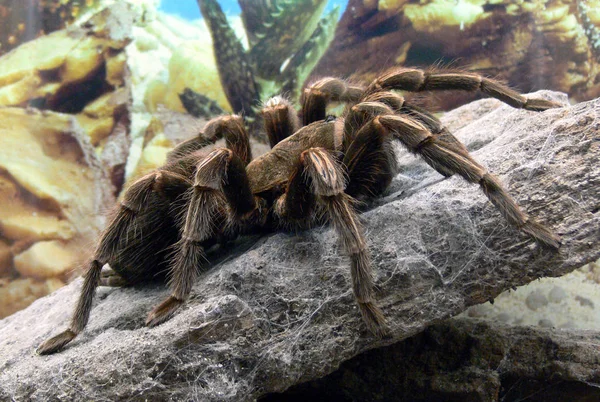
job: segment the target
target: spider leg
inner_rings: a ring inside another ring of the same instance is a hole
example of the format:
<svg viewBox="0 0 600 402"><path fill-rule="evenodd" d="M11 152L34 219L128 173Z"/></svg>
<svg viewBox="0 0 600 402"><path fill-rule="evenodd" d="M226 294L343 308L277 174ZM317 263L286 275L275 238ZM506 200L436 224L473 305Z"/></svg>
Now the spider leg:
<svg viewBox="0 0 600 402"><path fill-rule="evenodd" d="M365 124L358 131L345 151L343 163L347 170L349 180L346 189L346 193L355 198L374 197L386 190L397 172L397 160L391 142L392 135L387 131L375 131L372 124Z"/></svg>
<svg viewBox="0 0 600 402"><path fill-rule="evenodd" d="M93 258L84 277L84 281L79 299L69 328L58 335L47 340L40 345L36 351L40 354L49 354L57 352L76 337L85 327L89 319L96 288L100 282L102 265L119 258L120 250L123 246L123 240L130 229L131 225L135 225L135 217L144 207L149 199L159 186L172 190L173 185L163 183L171 180L168 172L157 171L143 177L134 183L126 192L123 199L114 214L109 224L101 237Z"/></svg>
<svg viewBox="0 0 600 402"><path fill-rule="evenodd" d="M347 150L361 128L376 116L383 114L392 114L398 112L403 108L405 101L401 95L388 91L378 92L367 94L361 98L359 103L351 107L347 108L344 119L343 138L343 149Z"/></svg>
<svg viewBox="0 0 600 402"><path fill-rule="evenodd" d="M129 284L129 281L128 281L111 268L105 268L101 270L99 282L99 286L116 287L123 287Z"/></svg>
<svg viewBox="0 0 600 402"><path fill-rule="evenodd" d="M281 222L298 227L308 227L315 221L316 197L313 191L310 176L304 174L305 168L301 162L296 168L288 181L285 193L278 198L274 206L275 213L279 218Z"/></svg>
<svg viewBox="0 0 600 402"><path fill-rule="evenodd" d="M205 147L213 144L221 138L225 138L227 147L231 149L247 164L252 159L250 146L247 134L244 125L243 119L237 115L226 115L217 117L207 122L202 133L200 133L196 136L184 141L179 144L171 151L167 154L167 164L171 164Z"/></svg>
<svg viewBox="0 0 600 402"><path fill-rule="evenodd" d="M180 143L170 151L167 155L167 163L172 163L193 153L205 147L214 144L218 138L213 137L211 138L207 137L202 133L200 133L196 136L188 139Z"/></svg>
<svg viewBox="0 0 600 402"><path fill-rule="evenodd" d="M365 92L370 93L394 89L415 92L437 90L451 90L480 91L499 100L513 107L536 111L542 111L552 108L560 107L561 105L551 101L540 99L529 99L497 81L475 73L447 70L422 70L414 68L394 67L375 79Z"/></svg>
<svg viewBox="0 0 600 402"><path fill-rule="evenodd" d="M81 293L72 321L70 328L47 340L38 346L36 352L41 355L51 354L61 350L64 346L70 342L83 330L87 323L89 316L95 291L99 281L101 269L103 264L97 260L92 260L84 277L84 281Z"/></svg>
<svg viewBox="0 0 600 402"><path fill-rule="evenodd" d="M425 125L406 115L383 115L375 117L369 124L374 131L380 131L389 130L395 138L408 148L412 152L420 155L431 166L443 175L448 176L456 173L469 182L479 184L487 197L503 215L508 222L533 238L543 246L553 249L558 249L560 245L560 239L549 229L530 218L517 204L504 188L498 179L472 158L464 146L451 134L447 130L443 131L443 135L434 135Z"/></svg>
<svg viewBox="0 0 600 402"><path fill-rule="evenodd" d="M150 312L146 321L147 326L155 326L169 319L188 297L200 269L206 259L203 243L215 236L215 220L227 213L222 206L224 195L229 205L229 213L235 217L245 217L256 209L255 198L251 192L245 170L244 162L230 149L220 148L213 151L197 165L194 184L188 191L187 198L187 209L182 223L181 238L175 245L174 257L169 268L170 276L169 283L171 294Z"/></svg>
<svg viewBox="0 0 600 402"><path fill-rule="evenodd" d="M370 257L367 248L362 225L354 208L352 198L344 192L346 182L343 168L329 152L322 148L310 148L302 153L300 159L300 166L290 182L289 192L284 202L278 203L279 215L285 218L299 212L291 212L299 206L293 203L292 199L308 201L304 207L304 211L313 209L315 199L323 208L325 214L329 218L341 239L344 247L351 260L351 273L353 289L362 317L371 333L379 337L385 336L388 332L383 314L376 304Z"/></svg>
<svg viewBox="0 0 600 402"><path fill-rule="evenodd" d="M354 102L358 101L363 93L363 88L358 86L354 86L339 78L327 77L312 83L304 90L302 102L302 119L304 126L316 121L323 120L326 118L326 109L329 102Z"/></svg>
<svg viewBox="0 0 600 402"><path fill-rule="evenodd" d="M267 101L261 111L266 131L271 147L273 147L282 140L290 136L300 128L300 124L299 119L291 103L281 96L276 96Z"/></svg>
<svg viewBox="0 0 600 402"><path fill-rule="evenodd" d="M229 116L223 116L216 118L216 122L214 126L209 128L215 130L215 134L218 138L222 137L225 138L227 148L233 151L236 156L242 161L245 167L252 159L251 147L250 146L249 137L245 128L243 118L238 115L231 115Z"/></svg>

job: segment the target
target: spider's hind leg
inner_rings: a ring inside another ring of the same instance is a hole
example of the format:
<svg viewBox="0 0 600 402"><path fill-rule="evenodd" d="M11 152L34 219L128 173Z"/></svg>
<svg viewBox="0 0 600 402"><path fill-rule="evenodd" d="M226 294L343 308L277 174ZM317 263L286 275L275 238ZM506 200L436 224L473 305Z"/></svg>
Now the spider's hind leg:
<svg viewBox="0 0 600 402"><path fill-rule="evenodd" d="M178 177L172 178L169 172L158 171L149 174L136 181L126 192L119 206L115 211L111 220L101 237L87 271L84 276L84 280L80 296L69 328L58 335L45 341L38 347L37 352L43 355L57 352L76 337L86 326L88 322L96 289L101 281L101 270L104 265L119 258L123 250L128 244L127 236L135 222L136 216L146 208L148 200L152 197L154 192L159 191L171 192L176 191L180 192L186 184L178 180Z"/></svg>
<svg viewBox="0 0 600 402"><path fill-rule="evenodd" d="M214 118L207 122L202 132L197 135L182 142L167 154L167 164L174 164L179 160L189 156L195 152L213 144L218 140L225 138L227 147L235 151L238 156L247 164L252 158L250 146L248 137L244 127L244 122L242 117L237 115L222 115Z"/></svg>

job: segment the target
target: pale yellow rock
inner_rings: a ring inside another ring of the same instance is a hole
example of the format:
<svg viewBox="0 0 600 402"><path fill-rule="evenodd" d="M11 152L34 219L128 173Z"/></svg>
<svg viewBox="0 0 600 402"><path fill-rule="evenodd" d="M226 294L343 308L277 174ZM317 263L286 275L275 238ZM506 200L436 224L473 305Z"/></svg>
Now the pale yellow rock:
<svg viewBox="0 0 600 402"><path fill-rule="evenodd" d="M101 96L87 105L76 117L78 122L89 136L91 141L94 146L99 146L101 141L109 136L112 132L115 124L114 117L117 113L117 109L122 108L129 100L129 93L126 88L122 88Z"/></svg>
<svg viewBox="0 0 600 402"><path fill-rule="evenodd" d="M464 1L457 2L441 1L435 1L427 5L417 4L407 4L404 8L404 15L412 24L417 31L424 32L435 32L444 27L451 26L455 26L464 29L482 18L486 17L482 6Z"/></svg>
<svg viewBox="0 0 600 402"><path fill-rule="evenodd" d="M87 30L74 28L55 32L24 44L0 58L0 106L12 106L24 104L27 100L37 97L45 97L55 94L66 85L83 81L99 71L104 62L106 66L106 81L113 86L124 86L123 75L125 64L125 55L123 51L129 40L110 40L100 31L93 34Z"/></svg>
<svg viewBox="0 0 600 402"><path fill-rule="evenodd" d="M110 135L114 126L114 119L110 117L95 118L87 116L84 114L80 114L76 116L77 120L82 127L90 138L91 142L94 146L98 146L99 143Z"/></svg>
<svg viewBox="0 0 600 402"><path fill-rule="evenodd" d="M147 52L149 51L158 49L159 45L158 40L154 36L150 34L145 31L141 30L141 31L136 37L135 41L135 45L139 51L143 52Z"/></svg>
<svg viewBox="0 0 600 402"><path fill-rule="evenodd" d="M231 111L230 107L221 85L213 53L212 48L206 46L205 41L186 41L175 50L169 62L169 80L166 86L166 91L163 104L173 110L181 112L186 112L179 98L179 94L183 93L185 88L189 88L214 100L226 111Z"/></svg>
<svg viewBox="0 0 600 402"><path fill-rule="evenodd" d="M71 50L65 57L64 61L60 69L60 81L65 84L82 80L100 67L103 61L103 56L102 49L104 41L99 38L91 37L87 37L79 42L76 47Z"/></svg>
<svg viewBox="0 0 600 402"><path fill-rule="evenodd" d="M76 47L79 42L80 38L69 35L64 31L58 31L23 44L17 48L3 56L0 60L0 86L3 86L14 83L32 74L32 70L52 70L57 69L64 63L65 57L68 53Z"/></svg>
<svg viewBox="0 0 600 402"><path fill-rule="evenodd" d="M563 18L558 22L543 28L544 32L548 33L551 32L556 32L561 33L562 36L565 36L565 39L571 39L577 34L577 30L579 25L575 16L573 15L568 15L567 17Z"/></svg>
<svg viewBox="0 0 600 402"><path fill-rule="evenodd" d="M82 113L90 117L101 117L112 116L114 109L114 104L111 104L111 99L114 93L108 93L99 97L85 106Z"/></svg>
<svg viewBox="0 0 600 402"><path fill-rule="evenodd" d="M12 269L12 261L13 257L11 249L9 245L5 241L0 240L0 277L7 275L9 275Z"/></svg>
<svg viewBox="0 0 600 402"><path fill-rule="evenodd" d="M0 319L8 316L15 312L25 308L38 298L42 297L51 293L65 285L61 280L54 278L43 280L37 280L30 278L19 279L6 283L0 284Z"/></svg>
<svg viewBox="0 0 600 402"><path fill-rule="evenodd" d="M27 239L35 240L44 239L58 239L67 240L73 238L76 232L69 221L61 220L57 217L46 212L42 212L32 211L26 212L26 208L23 208L15 214L9 214L16 209L5 209L9 212L4 212L0 214L0 224L2 228L2 232L5 237L12 240Z"/></svg>
<svg viewBox="0 0 600 402"><path fill-rule="evenodd" d="M128 179L124 187L126 188L139 178L164 164L166 160L168 152L172 150L173 146L172 142L166 138L164 134L160 133L153 137L144 148L135 169Z"/></svg>
<svg viewBox="0 0 600 402"><path fill-rule="evenodd" d="M144 95L144 104L150 113L155 113L158 109L158 105L165 104L166 100L167 88L167 84L159 80L154 80L149 83L147 87L146 91ZM176 108L183 107L182 105L177 104L171 107Z"/></svg>
<svg viewBox="0 0 600 402"><path fill-rule="evenodd" d="M86 175L73 161L65 160L58 160L54 157L63 150L51 148L64 144L66 153L71 153L72 144L67 143L61 144L66 133L71 132L74 128L74 119L69 116L56 113L47 113L43 115L39 113L29 114L21 109L0 109L0 166L12 175L20 185L40 199L51 199L60 204L66 201L65 189L69 189L72 194L82 182L70 182L76 177L81 178ZM72 155L67 159L76 159L78 155Z"/></svg>
<svg viewBox="0 0 600 402"><path fill-rule="evenodd" d="M91 102L81 112L90 117L111 117L115 114L115 109L122 106L129 100L129 92L126 88L122 88L103 95Z"/></svg>
<svg viewBox="0 0 600 402"><path fill-rule="evenodd" d="M14 268L24 277L30 277L39 279L57 277L67 274L75 268L78 261L78 255L67 248L63 242L54 240L50 241L44 241L36 243L26 250L14 257Z"/></svg>
<svg viewBox="0 0 600 402"><path fill-rule="evenodd" d="M5 239L16 240L26 239L31 240L54 239L71 239L75 233L74 229L68 221L62 220L54 213L50 211L44 210L42 203L23 199L19 195L19 189L16 183L4 176L0 176L0 232ZM3 153L0 149L0 155Z"/></svg>
<svg viewBox="0 0 600 402"><path fill-rule="evenodd" d="M126 55L123 51L114 56L106 58L106 81L111 85L115 87L121 87L125 85L124 76L124 71L126 67L127 61Z"/></svg>
<svg viewBox="0 0 600 402"><path fill-rule="evenodd" d="M40 98L50 96L55 93L60 89L61 85L61 83L55 82L50 82L52 83L43 84L36 89L35 94L31 97L36 98Z"/></svg>
<svg viewBox="0 0 600 402"><path fill-rule="evenodd" d="M42 83L41 79L35 74L26 75L22 80L0 87L0 105L10 106L13 105L18 105L26 101L38 93L37 87Z"/></svg>
<svg viewBox="0 0 600 402"><path fill-rule="evenodd" d="M535 15L537 24L547 24L556 23L565 18L569 15L569 5L561 5L554 7L545 9L544 11Z"/></svg>
<svg viewBox="0 0 600 402"><path fill-rule="evenodd" d="M111 142L116 117L121 122L130 100L129 82L124 82L127 75L125 47L130 41L132 15L121 13L129 10L116 3L114 11L106 9L93 17L93 23L81 26L73 25L67 29L32 40L0 58L0 318L25 307L35 299L47 294L64 284L55 276L63 278L77 265L77 252L83 244L90 244L104 224L101 214L115 202L111 180L113 155L124 160L129 142L120 130L118 139ZM117 88L95 100L78 98L76 103L69 98L71 93L94 95L94 91L88 91L91 81L104 81L105 88ZM64 111L73 115L22 108L32 100L46 103L49 108ZM17 272L23 276L52 279L41 281L29 279L10 280ZM98 156L103 147L109 151ZM114 164L122 163L119 158Z"/></svg>
<svg viewBox="0 0 600 402"><path fill-rule="evenodd" d="M587 3L588 8L587 15L587 16L590 20L591 24L595 25L600 27L600 1L588 0Z"/></svg>
<svg viewBox="0 0 600 402"><path fill-rule="evenodd" d="M91 234L98 230L93 214L97 213L102 195L97 187L98 171L90 163L92 149L90 144L85 145L83 132L73 116L49 112L28 112L22 109L12 108L0 108L0 170L5 172L27 196L26 200L34 200L29 203L20 198L4 201L0 210L0 223L3 235L12 239L20 238L65 239L73 236L73 231Z"/></svg>

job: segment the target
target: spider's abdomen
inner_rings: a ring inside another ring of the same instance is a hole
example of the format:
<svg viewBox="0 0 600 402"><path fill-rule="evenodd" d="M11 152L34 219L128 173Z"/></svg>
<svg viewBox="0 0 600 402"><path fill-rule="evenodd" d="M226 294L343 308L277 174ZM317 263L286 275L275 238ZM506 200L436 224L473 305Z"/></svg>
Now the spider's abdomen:
<svg viewBox="0 0 600 402"><path fill-rule="evenodd" d="M135 219L127 229L125 236L121 240L117 248L117 252L108 262L112 269L124 278L130 283L135 283L164 277L167 271L167 256L172 246L179 238L178 230L174 220L170 217L165 207L142 211Z"/></svg>
<svg viewBox="0 0 600 402"><path fill-rule="evenodd" d="M252 161L246 168L252 192L256 194L264 192L281 185L285 184L297 166L301 153L310 148L323 148L333 151L341 150L341 136L342 130L336 127L342 127L344 123L340 124L340 120L334 121L318 121L302 128L294 134L278 143L272 150Z"/></svg>

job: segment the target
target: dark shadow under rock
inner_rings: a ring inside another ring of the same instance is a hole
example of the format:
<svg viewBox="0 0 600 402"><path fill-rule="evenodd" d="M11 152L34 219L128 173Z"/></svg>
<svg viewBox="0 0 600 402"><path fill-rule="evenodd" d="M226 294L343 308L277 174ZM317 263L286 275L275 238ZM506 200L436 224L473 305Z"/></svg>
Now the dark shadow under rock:
<svg viewBox="0 0 600 402"><path fill-rule="evenodd" d="M418 335L390 346L368 351L342 364L340 368L326 377L295 386L283 393L266 395L260 402L293 401L415 401L454 401L458 402L521 401L541 402L569 400L587 402L600 400L600 374L598 367L600 360L600 334L596 331L553 330L530 327L516 327L464 318L448 320L432 326Z"/></svg>

